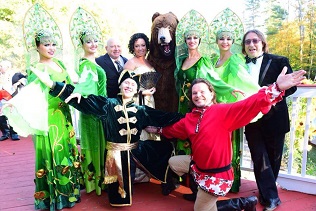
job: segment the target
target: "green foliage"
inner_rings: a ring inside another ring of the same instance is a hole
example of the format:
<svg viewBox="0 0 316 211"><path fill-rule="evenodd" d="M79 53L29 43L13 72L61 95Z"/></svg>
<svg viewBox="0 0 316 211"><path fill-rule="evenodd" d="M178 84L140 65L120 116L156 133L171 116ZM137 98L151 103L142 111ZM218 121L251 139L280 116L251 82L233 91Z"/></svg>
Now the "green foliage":
<svg viewBox="0 0 316 211"><path fill-rule="evenodd" d="M11 22L13 21L12 16L14 13L12 10L5 8L0 8L0 20Z"/></svg>
<svg viewBox="0 0 316 211"><path fill-rule="evenodd" d="M281 7L280 5L273 5L271 9L271 14L268 19L267 18L265 22L267 29L267 33L266 31L267 36L269 36L274 35L278 33L282 26L282 23L287 16L288 14L288 12L282 8Z"/></svg>

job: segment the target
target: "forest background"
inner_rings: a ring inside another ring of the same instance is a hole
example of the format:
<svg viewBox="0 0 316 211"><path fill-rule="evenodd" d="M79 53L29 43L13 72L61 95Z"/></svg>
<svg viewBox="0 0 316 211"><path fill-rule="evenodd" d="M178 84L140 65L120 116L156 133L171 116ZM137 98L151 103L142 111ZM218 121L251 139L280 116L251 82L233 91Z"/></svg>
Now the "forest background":
<svg viewBox="0 0 316 211"><path fill-rule="evenodd" d="M254 28L261 30L266 34L268 41L270 53L282 55L289 57L293 70L304 69L308 72L307 77L312 81L315 79L316 71L315 47L316 43L316 29L315 0L227 0L223 2L216 0L194 0L188 4L178 0L161 0L157 1L149 0L136 0L132 1L128 0L115 1L105 0L36 0L0 0L0 60L7 60L11 61L15 70L24 72L26 67L24 42L23 35L23 23L24 17L29 8L35 3L40 3L55 20L62 31L63 39L63 60L69 70L73 70L74 58L74 51L69 34L69 22L72 14L79 6L91 13L97 20L102 30L104 43L110 37L118 37L122 42L123 54L129 58L132 56L128 54L127 46L129 38L133 33L142 32L150 36L151 21L152 15L156 12L162 13L173 12L180 20L182 16L190 10L195 9L204 16L209 23L219 12L228 7L238 15L244 24L245 31ZM99 54L105 53L104 48L100 48Z"/></svg>

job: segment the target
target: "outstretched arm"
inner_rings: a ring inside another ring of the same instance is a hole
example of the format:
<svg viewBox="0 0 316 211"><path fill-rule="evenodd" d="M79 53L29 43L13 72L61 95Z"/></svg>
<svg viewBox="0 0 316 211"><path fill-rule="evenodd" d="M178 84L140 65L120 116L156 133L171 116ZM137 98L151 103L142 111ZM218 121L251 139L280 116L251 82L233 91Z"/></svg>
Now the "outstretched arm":
<svg viewBox="0 0 316 211"><path fill-rule="evenodd" d="M86 114L90 114L100 118L106 114L106 112L103 107L107 102L106 103L106 98L100 96L90 95L86 98L81 98L81 95L77 93L73 93L74 87L71 85L67 85L63 83L59 82L54 82L46 71L43 72L35 68L31 68L31 70L45 85L51 89L50 94L55 97L59 97L59 98L75 108L80 111ZM79 98L75 101L74 98Z"/></svg>
<svg viewBox="0 0 316 211"><path fill-rule="evenodd" d="M47 67L45 65L45 71L41 71L33 67L30 67L30 69L39 79L40 80L48 87L52 90L53 90L57 83L52 80L51 79L47 71L46 70ZM74 93L65 99L66 104L67 103L71 100L75 98L77 98L77 103L80 103L81 97L81 95L77 93Z"/></svg>

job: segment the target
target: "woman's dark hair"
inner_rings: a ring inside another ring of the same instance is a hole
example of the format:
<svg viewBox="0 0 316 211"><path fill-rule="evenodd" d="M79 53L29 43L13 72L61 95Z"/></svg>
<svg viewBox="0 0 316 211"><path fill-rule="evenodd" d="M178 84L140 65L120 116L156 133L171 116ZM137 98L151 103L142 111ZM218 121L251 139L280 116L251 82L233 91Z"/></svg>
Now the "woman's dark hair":
<svg viewBox="0 0 316 211"><path fill-rule="evenodd" d="M194 103L192 101L192 88L195 84L202 83L206 84L208 87L209 91L211 91L213 93L213 97L212 102L213 104L217 104L216 98L216 94L214 88L211 83L207 80L203 78L197 78L193 80L190 87L189 86L188 94L189 100L190 98L189 104L189 108L191 109L195 107L196 107Z"/></svg>
<svg viewBox="0 0 316 211"><path fill-rule="evenodd" d="M136 33L132 35L129 41L128 48L130 53L133 54L134 54L134 43L139 39L143 39L145 41L146 45L146 48L148 52L149 50L149 38L143 33Z"/></svg>
<svg viewBox="0 0 316 211"><path fill-rule="evenodd" d="M36 46L39 47L40 45L40 40L35 39Z"/></svg>
<svg viewBox="0 0 316 211"><path fill-rule="evenodd" d="M245 40L246 36L250 33L254 33L257 34L257 35L261 41L263 46L262 49L262 50L264 53L268 53L269 51L267 41L264 35L261 31L254 29L252 30L247 31L243 37L242 44L242 53L246 55L245 46Z"/></svg>

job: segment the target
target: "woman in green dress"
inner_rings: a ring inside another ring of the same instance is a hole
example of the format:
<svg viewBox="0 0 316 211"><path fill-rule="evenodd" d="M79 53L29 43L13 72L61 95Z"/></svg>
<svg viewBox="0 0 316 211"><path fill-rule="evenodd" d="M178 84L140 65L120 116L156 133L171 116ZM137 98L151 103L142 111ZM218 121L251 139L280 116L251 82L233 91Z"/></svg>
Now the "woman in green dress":
<svg viewBox="0 0 316 211"><path fill-rule="evenodd" d="M84 114L80 112L79 121L79 128L82 168L86 192L89 193L95 190L97 195L101 195L104 176L104 169L105 157L104 157L106 142L104 136L102 124L100 120L90 115ZM79 72L78 70L79 79L75 87L74 93L80 93L84 98L91 94L106 97L106 77L105 72L95 61L95 56L98 46L98 39L94 31L84 30L86 31L81 32L79 38L85 55L79 60Z"/></svg>
<svg viewBox="0 0 316 211"><path fill-rule="evenodd" d="M92 15L82 8L78 7L72 16L69 26L71 39L75 50L75 69L77 69L78 81L75 85L74 93L78 93L84 97L87 97L91 94L104 97L107 96L106 87L106 76L105 72L95 61L97 51L102 44L102 36L100 27ZM83 174L85 189L87 193L95 191L96 195L100 195L105 186L103 183L104 178L105 150L106 142L104 137L104 133L101 121L95 117L79 112L79 117L78 126L82 164L81 162L81 167Z"/></svg>
<svg viewBox="0 0 316 211"><path fill-rule="evenodd" d="M241 43L244 32L242 22L236 14L228 8L226 8L217 15L212 21L209 27L210 32L209 37L211 49L215 51L212 57L212 61L215 67L215 70L223 81L228 84L241 90L245 95L238 95L236 101L241 100L257 92L260 87L252 81L246 64L244 56L241 52ZM232 142L233 152L232 165L234 169L234 182L231 189L231 192L239 192L241 172L240 167L240 144L243 139L243 128L233 131L232 136ZM259 114L253 121L255 121L263 115Z"/></svg>
<svg viewBox="0 0 316 211"><path fill-rule="evenodd" d="M35 191L34 195L35 201L35 209L49 209L51 210L62 209L66 207L73 207L75 203L80 201L80 182L81 178L80 161L80 156L77 147L75 133L72 124L71 114L68 105L59 99L48 94L49 90L34 74L29 73L28 80L28 85L12 99L9 103L14 109L11 113L8 108L4 110L10 120L10 122L19 133L20 135L27 136L32 134L35 148ZM56 41L51 33L47 31L41 30L35 34L35 41L40 60L32 66L44 72L47 72L51 79L69 84L72 82L62 62L54 57L56 49Z"/></svg>
<svg viewBox="0 0 316 211"><path fill-rule="evenodd" d="M244 56L240 53L232 53L230 50L234 42L235 37L233 33L227 29L223 28L217 32L216 40L220 54L214 58L215 70L223 81L232 86L237 87L244 92L244 96L240 95L237 97L236 101L242 100L242 99L255 93L259 90L259 86L252 81L248 72L247 71ZM241 171L240 168L240 143L243 132L239 129L240 130L235 130L232 134L232 139L233 153L232 164L234 171L235 176L233 186L232 184L231 192L239 192ZM254 119L256 119L261 116L260 114Z"/></svg>

